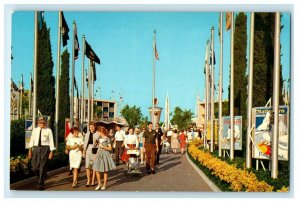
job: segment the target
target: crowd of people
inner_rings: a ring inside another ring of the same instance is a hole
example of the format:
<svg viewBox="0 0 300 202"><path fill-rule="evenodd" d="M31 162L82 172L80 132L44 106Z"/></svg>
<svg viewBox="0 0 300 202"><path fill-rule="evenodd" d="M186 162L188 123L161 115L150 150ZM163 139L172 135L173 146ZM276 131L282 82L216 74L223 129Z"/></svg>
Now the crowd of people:
<svg viewBox="0 0 300 202"><path fill-rule="evenodd" d="M122 129L122 125L118 125L113 129L108 130L102 126L97 126L95 122L90 122L86 133L80 131L78 127L74 126L66 138L66 148L65 152L69 157L69 163L70 171L73 177L72 187L78 187L78 174L83 162L85 166L87 180L86 187L96 186L95 190L104 190L107 188L108 172L115 169L119 164L128 164L128 161L132 154L126 153L132 149L140 151L140 165L146 165L146 174L156 174L155 167L160 164L160 157L163 147L168 154L171 149L174 156L179 149L182 156L185 150L186 145L191 139L196 137L193 131L179 131L175 129L163 132L159 124L155 124L155 129L153 129L153 125L150 121L145 128L135 128L129 127L126 131ZM48 162L53 156L53 152L55 149L53 141L53 135L51 129L45 127L46 121L41 116L38 120L38 127L34 129L29 144L30 148L28 154L29 158L32 158L32 167L38 178L38 189L43 190L46 176ZM97 187L95 183L95 177L97 180ZM103 176L103 184L100 177Z"/></svg>

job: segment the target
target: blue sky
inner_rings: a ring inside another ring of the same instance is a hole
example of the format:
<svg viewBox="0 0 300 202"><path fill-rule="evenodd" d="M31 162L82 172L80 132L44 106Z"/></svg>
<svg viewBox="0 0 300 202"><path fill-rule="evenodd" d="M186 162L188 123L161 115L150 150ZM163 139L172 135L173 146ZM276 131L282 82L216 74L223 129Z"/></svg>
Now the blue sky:
<svg viewBox="0 0 300 202"><path fill-rule="evenodd" d="M204 100L205 78L203 73L206 42L211 37L211 26L215 27L214 41L216 54L215 77L215 82L218 83L219 61L219 49L218 26L219 13L214 12L98 12L63 12L70 29L72 30L72 22L76 20L80 48L82 48L82 35L86 36L87 41L100 58L102 65L96 65L97 77L95 84L95 90L100 87L101 94L96 93L95 98L106 99L116 98L117 101L121 95L124 99L123 104L136 105L140 107L144 115L148 115L148 109L151 105L152 92L153 40L153 30L156 30L156 42L160 60L156 62L156 96L159 100L159 106L164 107L164 101L168 90L171 112L176 106L193 111L194 113L197 93L200 95L200 100ZM14 58L12 62L12 79L17 83L21 78L22 73L24 77L25 89L29 89L30 72L33 72L34 12L19 12L14 13L12 17L12 53ZM283 78L288 80L290 73L290 14L284 13L282 19L283 29L281 33L282 55L281 62L283 66ZM228 95L230 51L230 31L223 31L224 35L223 56L223 99L227 99ZM53 74L56 74L58 12L45 12L45 20L50 30L53 60L54 64ZM75 73L79 86L81 86L82 51L75 63ZM67 47L71 54L72 31L71 32ZM249 13L247 13L247 24L249 25ZM85 69L89 59L85 58ZM162 114L161 121L165 118ZM223 18L225 22L225 12Z"/></svg>

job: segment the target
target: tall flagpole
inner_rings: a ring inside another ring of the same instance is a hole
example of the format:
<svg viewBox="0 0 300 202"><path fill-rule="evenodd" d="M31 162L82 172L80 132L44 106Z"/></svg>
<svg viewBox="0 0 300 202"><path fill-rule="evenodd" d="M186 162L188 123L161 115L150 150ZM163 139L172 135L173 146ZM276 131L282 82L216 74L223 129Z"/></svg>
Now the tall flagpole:
<svg viewBox="0 0 300 202"><path fill-rule="evenodd" d="M272 139L271 160L272 165L271 172L271 176L274 180L278 178L278 149L279 127L279 104L280 82L280 29L281 25L280 20L280 12L276 12L275 15L275 21L274 52L274 65L273 76L274 74L273 83L273 104L274 120L274 124L272 127L272 133L273 131Z"/></svg>
<svg viewBox="0 0 300 202"><path fill-rule="evenodd" d="M84 78L85 76L84 72L85 52L85 35L83 35L82 38L82 42L83 46L82 51L82 80L81 84L82 82L81 89L81 110L80 123L81 129L83 129L84 113L84 99L85 95L84 86L85 82Z"/></svg>
<svg viewBox="0 0 300 202"><path fill-rule="evenodd" d="M233 160L234 158L234 12L231 12L231 52L231 60L230 65L231 63L230 82L231 82L230 85L230 129L231 127L230 133L231 131L230 138L230 160Z"/></svg>
<svg viewBox="0 0 300 202"><path fill-rule="evenodd" d="M32 95L32 81L31 83L32 79L32 75L30 72L30 89L29 93L30 91L29 96L29 116L33 115L32 114L31 106L32 104L31 105Z"/></svg>
<svg viewBox="0 0 300 202"><path fill-rule="evenodd" d="M89 126L90 120L90 113L91 97L91 93L90 95L91 89L91 83L90 85L91 81L90 83L91 77L91 60L89 60L89 64L88 69L89 67L88 72L88 116L87 120L88 118L88 122L87 126Z"/></svg>
<svg viewBox="0 0 300 202"><path fill-rule="evenodd" d="M22 118L22 105L23 99L22 101L23 93L23 74L21 74L21 78L20 93L20 118Z"/></svg>
<svg viewBox="0 0 300 202"><path fill-rule="evenodd" d="M252 168L251 155L252 148L251 150L251 141L252 117L252 112L253 92L253 56L254 50L253 52L254 40L254 24L255 16L254 12L251 12L250 23L250 37L249 60L249 66L248 85L248 96L247 119L248 117L247 124L247 128L246 147L246 168Z"/></svg>
<svg viewBox="0 0 300 202"><path fill-rule="evenodd" d="M91 121L95 120L94 119L94 69L95 65L94 61L91 61L91 82L92 80L91 85Z"/></svg>
<svg viewBox="0 0 300 202"><path fill-rule="evenodd" d="M59 11L58 14L58 39L57 56L57 63L56 80L56 100L55 123L55 138L56 148L58 145L58 129L59 111L59 97L60 79L60 64L61 46L61 11Z"/></svg>
<svg viewBox="0 0 300 202"><path fill-rule="evenodd" d="M75 35L74 31L76 24L74 20L73 25L73 38L72 55L72 64L71 81L71 96L69 97L71 97L70 101L71 99L70 108L71 108L70 111L70 123L71 127L73 127L74 119L73 121L74 117L74 79L75 63Z"/></svg>
<svg viewBox="0 0 300 202"><path fill-rule="evenodd" d="M38 57L37 59L38 43L38 11L35 11L34 24L35 22L34 31L34 66L34 78L33 101L33 110L32 114L33 114L32 118L33 122L33 128L35 128L36 124L36 119L37 105L36 101L37 95L37 63Z"/></svg>
<svg viewBox="0 0 300 202"><path fill-rule="evenodd" d="M214 148L214 138L213 134L214 130L214 27L212 27L211 30L211 64L211 109L210 114L211 112L210 127L211 125L210 130L211 141L210 144L210 151L213 152Z"/></svg>
<svg viewBox="0 0 300 202"><path fill-rule="evenodd" d="M156 60L155 55L156 36L156 32L154 29L154 35L153 50L153 84L152 88L153 86L152 91L152 121L151 121L153 124L153 130L155 127L154 118L154 114L155 100L154 102L155 96L155 58Z"/></svg>
<svg viewBox="0 0 300 202"><path fill-rule="evenodd" d="M218 139L219 157L223 156L222 155L221 144L221 136L223 128L222 117L222 98L223 80L223 14L221 11L220 16L220 56L219 73L219 112L218 119L219 124Z"/></svg>
<svg viewBox="0 0 300 202"><path fill-rule="evenodd" d="M208 104L209 100L209 73L210 75L209 66L209 40L207 40L206 49L206 53L205 70L205 89L205 131L203 141L204 139L204 147L206 148L207 139L208 126L209 108Z"/></svg>

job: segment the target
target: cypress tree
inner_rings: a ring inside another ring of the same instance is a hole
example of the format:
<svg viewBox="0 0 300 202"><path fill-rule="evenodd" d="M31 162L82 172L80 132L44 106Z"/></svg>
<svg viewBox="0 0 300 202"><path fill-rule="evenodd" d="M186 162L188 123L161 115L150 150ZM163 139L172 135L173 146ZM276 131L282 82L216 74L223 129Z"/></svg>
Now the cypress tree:
<svg viewBox="0 0 300 202"><path fill-rule="evenodd" d="M38 50L37 79L37 109L44 115L51 116L50 123L50 127L53 131L54 128L55 110L55 79L53 75L53 64L51 47L50 40L50 29L47 28L45 20L41 28L38 32Z"/></svg>
<svg viewBox="0 0 300 202"><path fill-rule="evenodd" d="M70 113L70 99L69 90L70 86L69 81L70 81L69 72L70 67L69 65L70 55L67 49L62 53L61 58L61 72L60 81L59 100L59 104L60 102L59 109L59 113L58 128L59 140L60 142L64 140L65 126L65 118L69 117Z"/></svg>
<svg viewBox="0 0 300 202"><path fill-rule="evenodd" d="M264 106L267 102L273 95L273 78L274 56L274 41L275 19L275 13L255 13L255 19L254 52L254 59L253 82L253 106L255 107ZM280 104L283 104L282 87L283 82L282 75L282 67L280 67L280 89L279 96Z"/></svg>

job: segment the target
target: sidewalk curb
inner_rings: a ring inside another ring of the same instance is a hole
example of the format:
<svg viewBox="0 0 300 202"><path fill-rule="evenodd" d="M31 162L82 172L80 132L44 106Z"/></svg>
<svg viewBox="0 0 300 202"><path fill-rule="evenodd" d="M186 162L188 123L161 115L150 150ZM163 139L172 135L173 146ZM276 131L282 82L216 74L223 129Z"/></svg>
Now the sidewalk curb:
<svg viewBox="0 0 300 202"><path fill-rule="evenodd" d="M187 151L185 156L190 164L194 169L203 179L211 189L215 192L222 192L207 176L193 163L187 154Z"/></svg>
<svg viewBox="0 0 300 202"><path fill-rule="evenodd" d="M35 177L30 177L32 178L25 179L21 181L16 182L12 184L10 184L10 190L15 190L28 184L36 182L37 178ZM50 177L57 174L67 170L69 167L70 166L66 166L64 167L63 167L47 172L47 177Z"/></svg>

